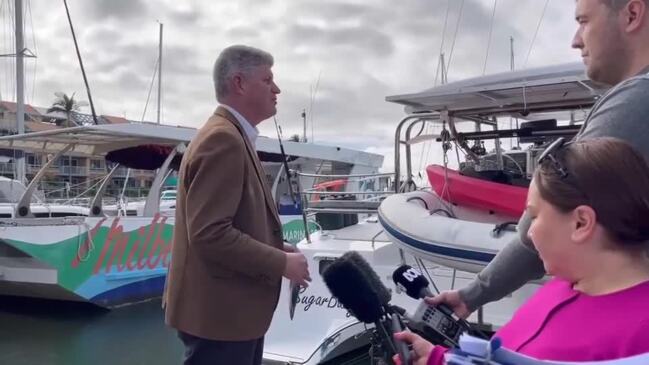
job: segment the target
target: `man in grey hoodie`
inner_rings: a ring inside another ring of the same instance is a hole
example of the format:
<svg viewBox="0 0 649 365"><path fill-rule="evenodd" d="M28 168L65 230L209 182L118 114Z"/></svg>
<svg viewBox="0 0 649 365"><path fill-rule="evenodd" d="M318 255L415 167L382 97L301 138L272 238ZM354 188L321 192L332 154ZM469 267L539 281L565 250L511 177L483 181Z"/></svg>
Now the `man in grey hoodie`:
<svg viewBox="0 0 649 365"><path fill-rule="evenodd" d="M576 0L575 18L578 24L572 43L573 48L580 50L589 77L594 81L614 86L594 105L576 139L580 140L598 137L616 137L629 142L649 160L649 0ZM446 303L461 317L466 318L472 312L486 303L500 299L516 290L531 280L542 278L545 273L543 265L527 234L531 218L524 213L518 224L519 238L508 244L476 278L473 282L463 289L444 292L433 298L426 298L430 304Z"/></svg>

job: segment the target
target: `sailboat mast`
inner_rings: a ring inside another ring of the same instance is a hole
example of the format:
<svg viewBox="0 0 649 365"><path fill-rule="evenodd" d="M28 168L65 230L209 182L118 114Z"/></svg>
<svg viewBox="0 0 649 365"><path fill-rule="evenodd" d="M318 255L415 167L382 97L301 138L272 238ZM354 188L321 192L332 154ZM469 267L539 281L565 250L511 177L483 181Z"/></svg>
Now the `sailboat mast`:
<svg viewBox="0 0 649 365"><path fill-rule="evenodd" d="M163 30L163 25L164 24L160 23L159 32L159 47L158 78L158 94L157 117L157 124L160 124L161 104L162 77L162 52Z"/></svg>
<svg viewBox="0 0 649 365"><path fill-rule="evenodd" d="M24 134L24 118L25 114L24 95L24 48L23 25L23 11L22 0L15 0L15 37L16 45L15 49L16 53L16 84L17 98L16 100L17 108L16 112L17 134ZM25 183L25 170L24 159L22 150L15 150L15 158L16 180Z"/></svg>

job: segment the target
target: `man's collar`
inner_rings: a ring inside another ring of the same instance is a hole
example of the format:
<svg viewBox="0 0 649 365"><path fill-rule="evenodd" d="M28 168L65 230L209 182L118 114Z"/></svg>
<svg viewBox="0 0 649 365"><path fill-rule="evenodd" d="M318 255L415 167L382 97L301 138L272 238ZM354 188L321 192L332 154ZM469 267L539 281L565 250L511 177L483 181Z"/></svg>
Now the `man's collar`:
<svg viewBox="0 0 649 365"><path fill-rule="evenodd" d="M254 146L259 133L258 129L250 123L247 119L231 106L221 103L220 105L231 113L237 120L242 127L247 137Z"/></svg>

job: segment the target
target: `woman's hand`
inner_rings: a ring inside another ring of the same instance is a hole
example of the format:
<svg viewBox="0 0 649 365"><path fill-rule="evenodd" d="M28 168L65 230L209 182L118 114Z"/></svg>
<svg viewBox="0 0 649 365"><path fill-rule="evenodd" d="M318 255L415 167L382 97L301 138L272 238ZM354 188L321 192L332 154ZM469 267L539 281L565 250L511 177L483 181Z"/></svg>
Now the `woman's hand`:
<svg viewBox="0 0 649 365"><path fill-rule="evenodd" d="M435 346L417 334L407 331L394 333L394 338L397 340L403 341L409 344L412 348L411 352L412 364L415 365L427 365L429 357ZM397 354L393 359L397 365L402 364Z"/></svg>

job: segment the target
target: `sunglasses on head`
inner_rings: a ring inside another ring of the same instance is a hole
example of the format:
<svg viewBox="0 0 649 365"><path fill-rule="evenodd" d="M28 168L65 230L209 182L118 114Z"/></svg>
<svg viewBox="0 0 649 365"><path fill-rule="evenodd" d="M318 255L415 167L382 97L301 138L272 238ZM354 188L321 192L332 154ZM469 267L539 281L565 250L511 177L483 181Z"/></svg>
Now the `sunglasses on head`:
<svg viewBox="0 0 649 365"><path fill-rule="evenodd" d="M566 141L564 137L560 137L551 143L539 156L538 161L538 165L542 164L545 160L549 160L551 162L551 166L560 174L561 178L566 178L568 175L568 171L563 165L554 155L558 150L570 143Z"/></svg>

